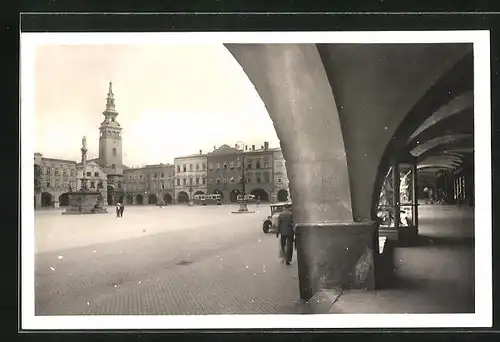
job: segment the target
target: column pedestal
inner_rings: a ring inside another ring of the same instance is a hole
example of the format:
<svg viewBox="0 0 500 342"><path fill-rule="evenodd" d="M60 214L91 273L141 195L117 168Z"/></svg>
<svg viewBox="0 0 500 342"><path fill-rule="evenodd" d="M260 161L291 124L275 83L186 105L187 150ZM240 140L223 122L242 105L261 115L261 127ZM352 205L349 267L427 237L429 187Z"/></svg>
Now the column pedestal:
<svg viewBox="0 0 500 342"><path fill-rule="evenodd" d="M301 299L309 299L318 291L322 289L375 289L375 268L374 264L375 256L378 252L377 223L369 221L367 222L349 222L298 224L296 228L297 252L300 294Z"/></svg>

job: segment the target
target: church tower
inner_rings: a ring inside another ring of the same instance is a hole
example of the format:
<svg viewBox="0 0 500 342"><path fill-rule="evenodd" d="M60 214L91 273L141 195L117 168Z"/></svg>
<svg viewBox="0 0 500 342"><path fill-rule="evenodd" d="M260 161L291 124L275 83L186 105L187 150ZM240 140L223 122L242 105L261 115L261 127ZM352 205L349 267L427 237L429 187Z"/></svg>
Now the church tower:
<svg viewBox="0 0 500 342"><path fill-rule="evenodd" d="M110 80L109 85L109 90L107 96L106 110L102 113L105 118L99 128L100 132L99 145L99 163L101 166L113 168L121 168L122 164L122 138L120 125L116 120L118 113L115 108L114 95L112 89L112 83Z"/></svg>

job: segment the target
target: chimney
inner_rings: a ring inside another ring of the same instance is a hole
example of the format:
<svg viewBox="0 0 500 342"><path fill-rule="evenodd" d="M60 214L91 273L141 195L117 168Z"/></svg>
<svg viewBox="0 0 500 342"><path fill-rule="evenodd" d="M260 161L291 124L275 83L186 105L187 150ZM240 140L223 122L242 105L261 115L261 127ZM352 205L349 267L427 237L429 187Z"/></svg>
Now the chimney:
<svg viewBox="0 0 500 342"><path fill-rule="evenodd" d="M200 148L199 153L201 156L202 154L202 150Z"/></svg>
<svg viewBox="0 0 500 342"><path fill-rule="evenodd" d="M267 150L269 149L269 142L265 141L264 144L264 149Z"/></svg>
<svg viewBox="0 0 500 342"><path fill-rule="evenodd" d="M262 144L260 149L264 149L264 146Z"/></svg>
<svg viewBox="0 0 500 342"><path fill-rule="evenodd" d="M252 151L255 151L255 145L252 145Z"/></svg>
<svg viewBox="0 0 500 342"><path fill-rule="evenodd" d="M245 151L249 150L248 149L248 145L245 145Z"/></svg>

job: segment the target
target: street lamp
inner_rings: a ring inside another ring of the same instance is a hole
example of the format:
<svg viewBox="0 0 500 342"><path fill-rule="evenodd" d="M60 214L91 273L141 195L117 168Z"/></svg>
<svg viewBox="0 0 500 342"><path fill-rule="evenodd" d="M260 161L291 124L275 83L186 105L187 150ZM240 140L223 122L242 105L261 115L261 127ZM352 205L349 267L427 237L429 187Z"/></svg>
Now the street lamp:
<svg viewBox="0 0 500 342"><path fill-rule="evenodd" d="M245 196L245 186L246 182L245 167L245 160L244 156L245 156L244 144L242 143L241 148L242 146L241 161L241 166L242 170L241 179L241 187L242 191L240 200L238 200L240 206L238 211L241 212L249 212L248 207L247 200ZM236 145L238 146L240 142L239 141Z"/></svg>
<svg viewBox="0 0 500 342"><path fill-rule="evenodd" d="M188 203L189 206L193 205L192 194L193 190L192 186L192 182L191 180L188 188L188 192L189 190L190 195Z"/></svg>

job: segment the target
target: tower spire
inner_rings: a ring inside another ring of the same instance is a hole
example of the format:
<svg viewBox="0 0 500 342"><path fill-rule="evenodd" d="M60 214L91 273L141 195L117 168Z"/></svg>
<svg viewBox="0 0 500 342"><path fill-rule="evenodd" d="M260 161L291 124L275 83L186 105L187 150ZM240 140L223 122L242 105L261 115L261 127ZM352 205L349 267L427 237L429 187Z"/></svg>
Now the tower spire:
<svg viewBox="0 0 500 342"><path fill-rule="evenodd" d="M114 99L114 95L112 89L112 83L110 80L109 84L109 88L106 101L106 109L103 114L106 116L106 115L111 113L115 115L116 117L117 113L115 107Z"/></svg>
<svg viewBox="0 0 500 342"><path fill-rule="evenodd" d="M107 97L113 97L114 95L112 91L112 81L109 81L109 90L107 95L109 96Z"/></svg>

